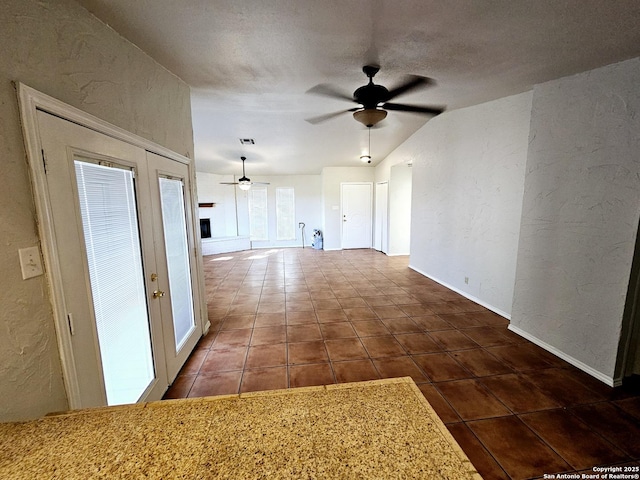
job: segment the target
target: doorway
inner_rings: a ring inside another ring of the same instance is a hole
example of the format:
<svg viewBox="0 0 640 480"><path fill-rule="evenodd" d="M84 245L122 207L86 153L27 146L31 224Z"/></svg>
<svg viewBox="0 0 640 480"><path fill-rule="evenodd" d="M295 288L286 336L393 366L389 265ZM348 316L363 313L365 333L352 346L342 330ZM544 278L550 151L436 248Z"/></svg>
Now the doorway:
<svg viewBox="0 0 640 480"><path fill-rule="evenodd" d="M50 287L66 389L71 409L159 400L207 327L203 321L206 308L202 302L202 269L193 214L192 173L187 160L171 152L167 156L147 150L144 145L135 145L137 137L107 125L110 135L97 131L100 121L86 116L93 129L79 124L84 114L21 85L21 106L25 120L25 135L29 146L30 164L39 219L40 234ZM54 110L72 111L73 122L34 106L39 101L54 103Z"/></svg>
<svg viewBox="0 0 640 480"><path fill-rule="evenodd" d="M372 183L341 183L342 243L342 249L371 248L372 244Z"/></svg>

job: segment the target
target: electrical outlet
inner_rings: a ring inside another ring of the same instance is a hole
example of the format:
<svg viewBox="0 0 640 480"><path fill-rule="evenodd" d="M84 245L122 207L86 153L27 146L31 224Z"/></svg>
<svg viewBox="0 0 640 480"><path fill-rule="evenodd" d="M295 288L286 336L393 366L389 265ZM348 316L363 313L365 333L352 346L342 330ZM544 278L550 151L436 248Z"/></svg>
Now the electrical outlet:
<svg viewBox="0 0 640 480"><path fill-rule="evenodd" d="M35 246L18 250L22 274L23 280L38 276L43 274L43 269L39 247Z"/></svg>
<svg viewBox="0 0 640 480"><path fill-rule="evenodd" d="M464 277L464 283L467 284L469 283L469 277Z"/></svg>

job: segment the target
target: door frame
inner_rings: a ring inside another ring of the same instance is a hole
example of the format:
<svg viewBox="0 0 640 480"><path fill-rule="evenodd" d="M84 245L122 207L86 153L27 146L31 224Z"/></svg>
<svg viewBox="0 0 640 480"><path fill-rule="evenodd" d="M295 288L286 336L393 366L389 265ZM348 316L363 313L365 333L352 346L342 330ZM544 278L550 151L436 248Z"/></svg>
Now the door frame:
<svg viewBox="0 0 640 480"><path fill-rule="evenodd" d="M197 198L196 192L195 169L193 163L190 159L67 104L21 83L16 84L20 114L36 212L38 233L47 276L63 376L70 409L76 409L82 405L72 349L70 327L63 292L62 278L53 226L53 219L48 200L48 189L45 174L46 169L37 118L37 110L43 111L121 141L131 144L188 166L191 183L190 196ZM195 241L197 281L193 288L194 304L200 307L196 319L203 334L207 332L210 326L207 316L204 288L204 272L200 241ZM191 212L192 227L198 236L199 230L195 224L196 212Z"/></svg>
<svg viewBox="0 0 640 480"><path fill-rule="evenodd" d="M388 193L389 182L387 180L383 182L377 182L375 186L375 216L374 245L374 249L386 254L388 253L388 235L389 217L388 212L389 208ZM381 193L385 188L386 190L384 194ZM383 212L381 207L384 207Z"/></svg>

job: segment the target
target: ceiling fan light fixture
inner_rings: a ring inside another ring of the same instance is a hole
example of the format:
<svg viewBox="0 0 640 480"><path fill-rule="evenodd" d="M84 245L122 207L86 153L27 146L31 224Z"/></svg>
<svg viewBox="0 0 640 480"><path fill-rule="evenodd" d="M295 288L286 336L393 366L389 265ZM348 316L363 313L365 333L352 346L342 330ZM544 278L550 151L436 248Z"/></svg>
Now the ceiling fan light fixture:
<svg viewBox="0 0 640 480"><path fill-rule="evenodd" d="M386 118L387 114L385 110L374 108L370 108L368 109L359 110L353 113L354 119L369 128L374 126L379 122Z"/></svg>
<svg viewBox="0 0 640 480"><path fill-rule="evenodd" d="M238 187L242 190L246 191L250 189L252 184L251 183L250 179L245 176L242 176L238 181Z"/></svg>
<svg viewBox="0 0 640 480"><path fill-rule="evenodd" d="M362 155L361 154L360 159L363 163L371 163L371 156L369 155Z"/></svg>

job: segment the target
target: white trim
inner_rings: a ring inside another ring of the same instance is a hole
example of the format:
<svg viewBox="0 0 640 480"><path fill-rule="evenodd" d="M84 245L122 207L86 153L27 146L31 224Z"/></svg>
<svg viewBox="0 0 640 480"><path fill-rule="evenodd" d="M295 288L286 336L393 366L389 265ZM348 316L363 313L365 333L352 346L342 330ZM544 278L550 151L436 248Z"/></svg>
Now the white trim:
<svg viewBox="0 0 640 480"><path fill-rule="evenodd" d="M17 87L21 109L21 115L24 122L25 116L33 116L34 122L36 110L41 110L111 137L144 149L148 151L185 164L191 164L190 159L156 143L136 135L83 111L38 91L19 82Z"/></svg>
<svg viewBox="0 0 640 480"><path fill-rule="evenodd" d="M33 90L18 83L19 105L24 138L35 204L38 230L45 266L45 274L48 278L47 284L52 305L58 348L60 355L64 383L70 409L80 408L82 404L69 329L66 319L67 309L62 290L56 286L62 284L62 278L59 259L56 254L58 250L53 227L53 220L47 199L48 191L41 151L40 135L37 121L38 95L32 95Z"/></svg>
<svg viewBox="0 0 640 480"><path fill-rule="evenodd" d="M43 111L116 139L189 166L191 180L191 187L193 198L197 198L195 175L195 170L190 159L109 123L25 85L21 83L16 84L23 133L36 211L39 238L45 263L45 273L48 278L48 288L51 300L57 341L61 362L64 383L70 409L82 408L81 399L70 334L66 316L67 310L62 288L62 279L53 225L53 220L48 201L48 191L42 156L42 148L37 118L37 110ZM204 292L204 272L199 236L194 240L196 253L198 284L194 293L200 304L200 327L205 334L210 328ZM191 214L194 231L199 232L195 212Z"/></svg>
<svg viewBox="0 0 640 480"><path fill-rule="evenodd" d="M622 383L622 379L611 377L600 372L556 348L521 329L511 324L509 324L508 329L518 335L526 339L556 356L564 360L593 377L601 381L611 387L619 387Z"/></svg>
<svg viewBox="0 0 640 480"><path fill-rule="evenodd" d="M453 286L430 275L411 265L409 265L409 268L434 281L438 283L472 301L482 306L507 319L511 320L510 314L499 309Z"/></svg>

